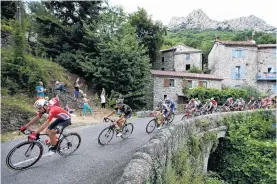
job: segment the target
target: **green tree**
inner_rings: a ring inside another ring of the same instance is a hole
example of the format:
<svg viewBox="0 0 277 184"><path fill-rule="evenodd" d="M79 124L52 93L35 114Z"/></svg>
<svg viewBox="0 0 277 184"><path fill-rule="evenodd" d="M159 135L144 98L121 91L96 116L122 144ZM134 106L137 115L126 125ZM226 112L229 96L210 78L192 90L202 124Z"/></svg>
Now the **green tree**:
<svg viewBox="0 0 277 184"><path fill-rule="evenodd" d="M140 45L144 45L147 49L147 53L149 56L151 64L152 63L156 61L157 55L159 51L163 44L164 39L163 36L166 35L166 28L162 25L163 24L159 21L154 22L151 17L147 14L146 10L142 8L138 8L138 11L134 13L130 14L129 18L130 24L136 28L137 39L138 38Z"/></svg>
<svg viewBox="0 0 277 184"><path fill-rule="evenodd" d="M150 70L149 59L145 54L146 50L141 46L137 43L135 30L128 22L119 29L117 34L110 38L110 39L102 49L99 57L93 58L86 58L84 62L80 62L83 72L85 72L88 79L92 81L96 89L100 89L101 87L105 87L109 91L113 90L122 94L122 95L126 95L129 93L135 93L142 92L149 81Z"/></svg>

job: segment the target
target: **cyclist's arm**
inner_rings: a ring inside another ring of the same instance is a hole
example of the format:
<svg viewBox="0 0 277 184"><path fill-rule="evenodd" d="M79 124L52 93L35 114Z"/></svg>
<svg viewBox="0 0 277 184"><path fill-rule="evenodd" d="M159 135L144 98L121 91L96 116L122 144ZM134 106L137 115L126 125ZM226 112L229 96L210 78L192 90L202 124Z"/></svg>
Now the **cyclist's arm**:
<svg viewBox="0 0 277 184"><path fill-rule="evenodd" d="M114 115L116 111L114 109L107 117L107 118L113 115L113 113Z"/></svg>
<svg viewBox="0 0 277 184"><path fill-rule="evenodd" d="M38 128L35 132L37 134L44 130L50 123L52 121L47 120L42 126Z"/></svg>
<svg viewBox="0 0 277 184"><path fill-rule="evenodd" d="M24 126L27 128L36 122L40 119L40 117L38 114L37 116L33 118L30 122L29 122Z"/></svg>

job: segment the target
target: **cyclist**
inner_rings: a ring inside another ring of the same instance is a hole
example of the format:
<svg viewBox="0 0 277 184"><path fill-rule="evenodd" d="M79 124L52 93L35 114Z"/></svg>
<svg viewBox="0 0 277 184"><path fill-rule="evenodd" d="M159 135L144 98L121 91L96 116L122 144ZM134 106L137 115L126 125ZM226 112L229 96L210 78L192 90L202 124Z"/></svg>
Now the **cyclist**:
<svg viewBox="0 0 277 184"><path fill-rule="evenodd" d="M20 131L25 131L26 129L27 128L33 124L41 118L44 113L49 114L47 119L46 122L35 131L31 134L29 136L29 140L33 140L36 139L37 135L47 127L46 133L47 133L50 139L50 143L51 145L49 149L49 151L53 153L52 154L56 152L57 144L56 134L57 132L56 127L60 125L62 129L70 125L71 123L71 117L69 113L67 111L60 107L49 104L49 102L44 99L40 99L35 102L34 107L39 110L38 111L37 115L28 123L24 126L21 126ZM52 122L53 118L57 118L54 121L53 120Z"/></svg>
<svg viewBox="0 0 277 184"><path fill-rule="evenodd" d="M119 137L123 135L122 134L123 123L132 116L132 110L130 106L126 104L123 104L124 99L118 99L117 98L116 103L114 110L106 117L104 118L108 118L117 112L120 111L121 114L119 119L115 122L117 124L115 124L117 131L117 135L115 136Z"/></svg>
<svg viewBox="0 0 277 184"><path fill-rule="evenodd" d="M197 106L198 111L202 106L202 105L201 101L197 98L195 98L195 99Z"/></svg>
<svg viewBox="0 0 277 184"><path fill-rule="evenodd" d="M234 102L232 96L230 96L226 101L224 104L224 106L227 106L229 110L231 107L232 107Z"/></svg>
<svg viewBox="0 0 277 184"><path fill-rule="evenodd" d="M167 105L161 100L159 100L158 105L155 109L154 111L159 111L160 114L159 115L161 118L160 125L158 122L159 126L158 129L162 128L162 127L165 117L166 119L169 114L169 110Z"/></svg>
<svg viewBox="0 0 277 184"><path fill-rule="evenodd" d="M251 96L251 97L247 105L251 108L249 109L252 110L254 109L254 106L256 102L254 96Z"/></svg>
<svg viewBox="0 0 277 184"><path fill-rule="evenodd" d="M210 99L210 103L209 107L208 112L212 112L212 110L217 108L217 101L213 99L215 98L212 98Z"/></svg>
<svg viewBox="0 0 277 184"><path fill-rule="evenodd" d="M174 113L175 104L173 100L170 100L168 97L167 99L166 97L165 102L168 106L170 109L169 115L170 117L171 113Z"/></svg>
<svg viewBox="0 0 277 184"><path fill-rule="evenodd" d="M262 102L262 107L266 109L268 109L270 107L271 103L271 101L270 97L265 97L263 101Z"/></svg>
<svg viewBox="0 0 277 184"><path fill-rule="evenodd" d="M189 106L191 107L191 112L197 111L198 101L197 103L193 97L189 102Z"/></svg>

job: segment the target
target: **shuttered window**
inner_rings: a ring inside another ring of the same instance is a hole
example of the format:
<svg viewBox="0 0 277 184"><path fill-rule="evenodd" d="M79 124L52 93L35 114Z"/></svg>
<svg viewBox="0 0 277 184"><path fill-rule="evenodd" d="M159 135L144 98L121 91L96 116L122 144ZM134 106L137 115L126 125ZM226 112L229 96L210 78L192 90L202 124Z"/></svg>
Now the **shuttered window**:
<svg viewBox="0 0 277 184"><path fill-rule="evenodd" d="M170 85L170 80L168 79L164 79L164 87L169 87Z"/></svg>

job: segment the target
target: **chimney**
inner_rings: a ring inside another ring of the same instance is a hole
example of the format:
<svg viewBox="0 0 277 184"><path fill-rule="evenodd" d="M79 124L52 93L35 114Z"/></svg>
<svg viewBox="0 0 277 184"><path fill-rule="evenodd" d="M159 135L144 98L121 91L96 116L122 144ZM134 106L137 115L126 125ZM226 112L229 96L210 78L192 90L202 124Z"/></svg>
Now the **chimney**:
<svg viewBox="0 0 277 184"><path fill-rule="evenodd" d="M253 40L250 36L248 39L248 42L250 42L254 44L256 44L255 40Z"/></svg>
<svg viewBox="0 0 277 184"><path fill-rule="evenodd" d="M216 41L220 41L220 37L216 37L215 40Z"/></svg>

